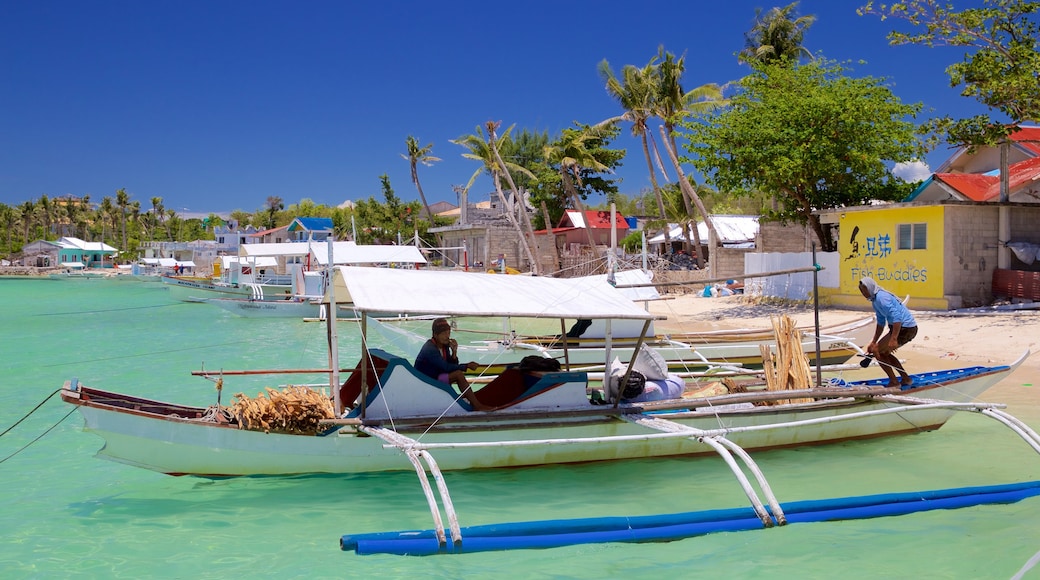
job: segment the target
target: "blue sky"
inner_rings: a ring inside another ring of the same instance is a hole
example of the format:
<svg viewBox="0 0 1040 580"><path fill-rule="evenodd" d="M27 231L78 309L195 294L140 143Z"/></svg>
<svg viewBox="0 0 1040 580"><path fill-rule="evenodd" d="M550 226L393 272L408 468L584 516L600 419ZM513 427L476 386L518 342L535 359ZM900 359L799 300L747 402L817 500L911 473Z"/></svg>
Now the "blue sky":
<svg viewBox="0 0 1040 580"><path fill-rule="evenodd" d="M146 208L153 196L163 197L165 207L187 213L261 209L269 196L280 196L288 206L305 198L328 205L372 197L382 199L379 176L385 172L400 199L418 199L404 154L406 136L413 135L443 161L419 170L428 201L457 201L452 185L464 185L478 168L451 140L473 132L489 119L554 136L575 122L593 123L621 113L597 73L597 63L606 58L617 72L625 64L645 65L661 47L686 58L685 88L731 81L748 72L735 61L757 7L785 6L788 2L659 0L542 2L486 2L195 0L36 0L4 2L0 13L0 202L14 204L45 195L89 195L95 202L123 187ZM963 59L963 48L890 47L884 36L900 22L856 15L857 0L801 0L799 12L817 15L804 46L831 59L853 61L853 76L884 77L904 103L923 102L927 116L970 116L986 110L950 87L944 68ZM649 184L641 151L626 125L615 145L629 150L619 174L623 194L636 195ZM491 190L490 178L480 177L471 191L471 200L485 198ZM925 159L934 168L951 153L943 146Z"/></svg>

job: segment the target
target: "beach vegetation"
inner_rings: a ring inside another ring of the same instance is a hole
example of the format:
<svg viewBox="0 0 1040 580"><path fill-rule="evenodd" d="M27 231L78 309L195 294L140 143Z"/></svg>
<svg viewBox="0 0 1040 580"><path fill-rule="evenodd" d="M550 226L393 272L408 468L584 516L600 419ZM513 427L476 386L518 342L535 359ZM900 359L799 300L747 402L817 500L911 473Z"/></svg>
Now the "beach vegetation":
<svg viewBox="0 0 1040 580"><path fill-rule="evenodd" d="M767 219L806 224L816 233L823 251L835 251L836 241L815 212L819 209L867 204L874 200L896 201L905 198L914 186L891 174L890 165L922 158L928 148L917 136L913 120L922 110L922 104L903 104L881 79L849 77L847 66L822 58L794 65L784 59L776 63L751 62L752 73L737 82L737 91L724 109L691 116L682 122L688 160L714 188L740 196L755 192L774 196L778 205L764 214Z"/></svg>
<svg viewBox="0 0 1040 580"><path fill-rule="evenodd" d="M505 214L514 228L524 256L533 267L537 270L537 263L531 250L534 240L533 229L527 209L526 192L521 192L512 177L513 173L519 173L533 180L537 178L531 170L511 160L507 160L502 157L501 151L510 139L510 134L515 125L508 128L499 137L498 130L500 122L488 121L485 125L476 127L475 133L459 137L451 142L465 148L468 152L461 154L464 158L477 161L480 165L471 176L464 188L467 192L478 177L484 173L491 177L497 195ZM510 189L510 197L506 197L502 184L504 179Z"/></svg>
<svg viewBox="0 0 1040 580"><path fill-rule="evenodd" d="M887 35L891 45L953 46L968 49L962 61L951 64L946 70L953 88L962 87L961 95L973 99L1010 119L1012 123L995 122L988 114L959 119L945 116L930 120L924 128L935 139L941 135L948 143L969 146L992 145L1000 142L1022 122L1040 119L1040 54L1037 49L1040 35L1040 2L1021 0L985 0L983 6L956 11L948 3L935 0L913 0L888 4L870 2L858 9L857 13L902 20L916 27L915 32L893 31Z"/></svg>
<svg viewBox="0 0 1040 580"><path fill-rule="evenodd" d="M771 63L787 62L794 63L804 57L808 59L812 58L811 52L803 46L804 36L809 27L815 22L816 17L812 15L797 15L797 1L785 7L775 7L765 12L760 8L756 9L754 25L745 34L745 47L738 55L738 61L748 63L752 62Z"/></svg>

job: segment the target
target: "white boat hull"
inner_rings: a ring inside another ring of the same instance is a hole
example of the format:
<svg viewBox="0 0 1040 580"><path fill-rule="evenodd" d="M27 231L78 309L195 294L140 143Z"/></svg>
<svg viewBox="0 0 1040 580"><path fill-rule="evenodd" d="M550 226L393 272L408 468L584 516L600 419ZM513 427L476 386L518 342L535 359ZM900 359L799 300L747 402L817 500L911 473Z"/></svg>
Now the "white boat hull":
<svg viewBox="0 0 1040 580"><path fill-rule="evenodd" d="M392 368L393 391L387 388L371 394L365 424L397 427L395 432L428 445L457 444L432 451L442 470L524 466L715 453L695 436L661 438L655 430L621 419L608 408L592 405L585 396L585 381L569 380L583 373L560 373L565 381L544 394L519 405L489 413L466 412L444 389L432 389L426 380L402 375L408 364ZM411 465L399 449L387 446L382 439L362 433L357 423L330 430L329 434L317 436L265 433L188 417L206 410L197 408L156 411L148 400L138 399L128 408L111 406L104 402L119 395L66 384L61 397L79 408L87 429L106 440L98 456L127 464L174 475L224 476L378 472L411 469ZM904 407L897 413L876 414L864 413L901 405L874 397L829 399L810 403L734 408L721 407L735 396L717 397L711 405L704 401L689 402L685 411L646 415L656 404L625 408L634 417L655 417L688 427L722 434L748 451L808 445L939 429L956 411L950 408ZM975 369L964 376L916 375L917 385L940 379L943 383L915 389L909 393L952 402L969 402L1015 369L1022 359L1011 366ZM419 415L416 405L436 407L441 413ZM385 408L400 408L392 423ZM465 446L476 442L501 444L497 446ZM769 429L744 431L740 428L771 426ZM817 419L815 424L787 425ZM576 396L584 401L573 405Z"/></svg>

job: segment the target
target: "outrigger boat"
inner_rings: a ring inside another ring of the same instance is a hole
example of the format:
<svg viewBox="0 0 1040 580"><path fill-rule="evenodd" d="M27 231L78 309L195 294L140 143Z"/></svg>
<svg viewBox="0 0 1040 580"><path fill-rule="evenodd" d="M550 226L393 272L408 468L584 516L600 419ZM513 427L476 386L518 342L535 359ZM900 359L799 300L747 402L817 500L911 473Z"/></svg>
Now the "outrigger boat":
<svg viewBox="0 0 1040 580"><path fill-rule="evenodd" d="M438 463L445 469L500 467L711 453L713 445L660 431L672 425L679 435L700 432L722 434L745 449L775 448L937 429L956 411L1014 370L1026 355L1007 365L925 373L915 376L913 386L902 393L885 388L881 379L774 393L738 393L715 397L597 405L591 400L587 373L565 370L524 377L519 369L510 369L476 391L481 401L497 408L492 412L475 412L451 387L417 373L406 358L369 348L341 385L337 360L322 372L330 376L338 416L328 418L318 434L304 435L242 430L237 424L216 421L206 407L185 406L96 389L70 381L61 392L64 400L79 407L87 429L107 440L99 456L169 474L215 476L369 472L409 468L396 447L385 448L382 436L401 442L414 437L424 446L440 446ZM381 312L406 302L412 313L642 320L646 326L654 317L614 290L594 283L538 277L510 277L452 272L336 267L336 295L348 297L358 313ZM746 402L811 398L811 402L751 407ZM907 401L910 394L946 401L919 405ZM198 375L215 376L215 371L195 371ZM226 380L236 373L224 370L220 375Z"/></svg>
<svg viewBox="0 0 1040 580"><path fill-rule="evenodd" d="M417 373L407 359L372 348L363 348L360 362L350 371L339 370L336 321L329 321L329 369L311 370L329 376L335 412L310 433L279 432L276 426L249 431L219 409L157 401L67 382L61 391L62 400L79 408L87 430L106 440L99 457L172 475L225 476L379 472L416 469L429 500L442 548L445 534L425 470L435 474L456 546L462 541L440 470L527 466L668 456L722 455L733 469L762 521L774 521L780 509L747 451L790 447L935 430L958 411L977 411L1010 425L1025 438L1020 422L1000 411L1001 405L972 402L975 398L1016 369L1029 353L1006 365L980 366L916 374L910 387L885 388L886 379L828 383L799 390L733 393L706 397L693 395L645 403L629 403L607 393L606 404L597 404L586 373L567 370L526 374L518 368L508 369L476 392L480 401L496 410L476 412L452 387ZM410 312L433 314L639 320L646 328L655 317L612 288L587 281L420 270L416 271L336 266L329 310L335 312L335 298L344 297L360 313L364 347L368 313L399 309L403 303ZM737 462L738 458L755 475L771 508L767 511ZM196 375L218 380L230 380L237 372L195 371ZM621 380L622 387L630 380L630 369ZM341 384L340 372L350 373Z"/></svg>

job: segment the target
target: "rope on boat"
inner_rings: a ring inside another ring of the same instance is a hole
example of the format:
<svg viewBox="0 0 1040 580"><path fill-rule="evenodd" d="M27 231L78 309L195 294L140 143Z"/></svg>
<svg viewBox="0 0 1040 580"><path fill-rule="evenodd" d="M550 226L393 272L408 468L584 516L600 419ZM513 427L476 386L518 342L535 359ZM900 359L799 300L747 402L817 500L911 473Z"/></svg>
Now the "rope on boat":
<svg viewBox="0 0 1040 580"><path fill-rule="evenodd" d="M30 416L44 404L52 397L62 389L56 389L45 398L24 416L2 432L0 435L1 436L5 435L15 427Z"/></svg>
<svg viewBox="0 0 1040 580"><path fill-rule="evenodd" d="M73 413L77 409L74 407L53 425L31 441L23 446L15 452L0 460L0 463L4 463L9 459L17 455L38 441L59 425Z"/></svg>

